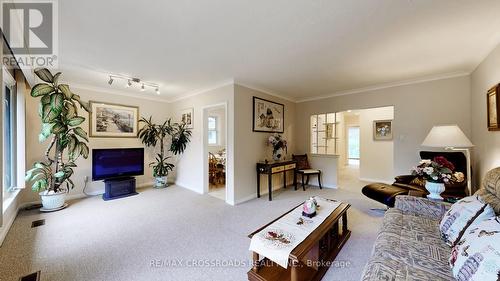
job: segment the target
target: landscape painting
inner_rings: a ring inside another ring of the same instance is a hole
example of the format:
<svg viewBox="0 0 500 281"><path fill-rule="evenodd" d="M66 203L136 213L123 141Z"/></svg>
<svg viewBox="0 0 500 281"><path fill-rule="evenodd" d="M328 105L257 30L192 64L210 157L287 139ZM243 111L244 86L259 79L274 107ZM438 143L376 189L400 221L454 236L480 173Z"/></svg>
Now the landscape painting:
<svg viewBox="0 0 500 281"><path fill-rule="evenodd" d="M137 137L138 129L138 125L139 107L121 105L106 103L92 101L90 102L92 110L90 121L90 137L108 137L112 138L119 137Z"/></svg>
<svg viewBox="0 0 500 281"><path fill-rule="evenodd" d="M284 131L284 105L282 104L263 99L257 97L253 97L253 132L260 132L283 133Z"/></svg>

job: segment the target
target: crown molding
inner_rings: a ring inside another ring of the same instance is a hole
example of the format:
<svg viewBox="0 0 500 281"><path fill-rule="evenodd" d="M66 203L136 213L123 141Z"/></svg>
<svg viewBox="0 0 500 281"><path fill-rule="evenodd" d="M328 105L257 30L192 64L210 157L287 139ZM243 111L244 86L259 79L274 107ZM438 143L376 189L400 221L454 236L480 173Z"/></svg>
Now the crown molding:
<svg viewBox="0 0 500 281"><path fill-rule="evenodd" d="M297 101L297 99L292 97L287 97L272 91L267 89L265 89L248 84L237 81L235 81L235 84L241 86L246 87L246 88L261 92L272 96L286 100L290 102L296 103Z"/></svg>
<svg viewBox="0 0 500 281"><path fill-rule="evenodd" d="M335 92L327 95L308 98L299 99L295 102L299 103L326 99L341 96L356 94L373 91L384 89L421 83L452 78L467 76L471 74L470 72L464 72L455 72L430 76L423 77L395 82L384 83L355 89L348 90Z"/></svg>
<svg viewBox="0 0 500 281"><path fill-rule="evenodd" d="M204 94L209 91L226 86L235 84L234 79L229 79L227 80L221 81L212 85L207 87L201 88L182 94L176 96L168 100L169 103L171 103L179 101L199 95Z"/></svg>

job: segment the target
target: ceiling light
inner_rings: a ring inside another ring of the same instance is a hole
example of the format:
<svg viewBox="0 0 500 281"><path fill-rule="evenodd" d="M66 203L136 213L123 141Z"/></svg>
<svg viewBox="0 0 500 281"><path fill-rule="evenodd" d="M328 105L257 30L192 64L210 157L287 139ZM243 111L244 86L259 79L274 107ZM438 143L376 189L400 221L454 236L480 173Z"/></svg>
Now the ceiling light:
<svg viewBox="0 0 500 281"><path fill-rule="evenodd" d="M113 81L113 79L111 75L110 78L108 82L109 85L112 85Z"/></svg>
<svg viewBox="0 0 500 281"><path fill-rule="evenodd" d="M145 87L143 83L140 90L141 91L145 91Z"/></svg>
<svg viewBox="0 0 500 281"><path fill-rule="evenodd" d="M159 95L160 95L159 87L158 86L155 90L156 94Z"/></svg>
<svg viewBox="0 0 500 281"><path fill-rule="evenodd" d="M132 86L132 83L130 79L129 79L127 83L126 88L128 88Z"/></svg>

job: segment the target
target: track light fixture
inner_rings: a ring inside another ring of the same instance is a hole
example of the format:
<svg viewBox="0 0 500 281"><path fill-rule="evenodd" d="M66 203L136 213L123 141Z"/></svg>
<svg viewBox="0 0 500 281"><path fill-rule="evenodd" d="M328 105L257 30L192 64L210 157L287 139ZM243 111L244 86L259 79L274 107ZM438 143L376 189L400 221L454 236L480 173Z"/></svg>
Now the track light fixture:
<svg viewBox="0 0 500 281"><path fill-rule="evenodd" d="M148 87L155 90L155 92L158 96L160 94L159 85L155 83L145 82L147 81L142 81L138 78L131 77L119 75L112 75L114 74L110 75L109 76L108 84L111 86L113 84L115 80L121 80L119 79L126 81L125 87L128 88L132 87L134 85L138 85L141 92L146 90Z"/></svg>

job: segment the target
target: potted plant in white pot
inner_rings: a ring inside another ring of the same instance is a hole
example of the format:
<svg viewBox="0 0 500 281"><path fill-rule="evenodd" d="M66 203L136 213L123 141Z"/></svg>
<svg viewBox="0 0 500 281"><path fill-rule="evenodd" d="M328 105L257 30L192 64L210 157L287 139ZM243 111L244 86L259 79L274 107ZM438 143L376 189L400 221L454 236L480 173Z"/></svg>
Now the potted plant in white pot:
<svg viewBox="0 0 500 281"><path fill-rule="evenodd" d="M30 183L33 191L39 192L44 210L56 210L64 207L66 193L75 186L71 178L74 173L73 169L78 166L74 163L79 157L88 158L89 153L87 132L79 126L85 121L84 117L78 115L78 106L87 112L91 111L88 103L81 101L79 96L71 92L69 86L65 84L59 84L60 72L52 75L50 71L44 68L35 70L35 74L44 82L35 85L31 91L31 97L40 97L39 114L42 124L39 141L44 142L50 139L50 142L45 152L45 159L34 163L33 168L26 172L26 181Z"/></svg>
<svg viewBox="0 0 500 281"><path fill-rule="evenodd" d="M153 176L155 179L154 187L159 188L163 188L168 186L167 179L170 170L171 172L175 166L167 161L172 157L166 155L165 150L165 138L169 135L171 143L168 151L175 155L182 154L186 148L191 136L191 131L186 128L185 124L173 123L172 124L171 119L166 120L163 124L159 125L152 123L152 117L146 120L143 116L139 122L145 125L139 130L139 137L144 145L148 147L155 147L159 142L160 152L156 157L154 162L150 163L150 165L153 169Z"/></svg>

